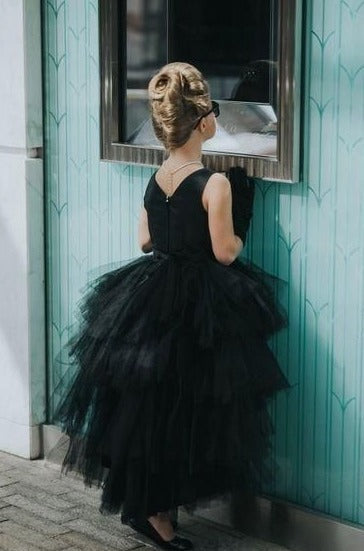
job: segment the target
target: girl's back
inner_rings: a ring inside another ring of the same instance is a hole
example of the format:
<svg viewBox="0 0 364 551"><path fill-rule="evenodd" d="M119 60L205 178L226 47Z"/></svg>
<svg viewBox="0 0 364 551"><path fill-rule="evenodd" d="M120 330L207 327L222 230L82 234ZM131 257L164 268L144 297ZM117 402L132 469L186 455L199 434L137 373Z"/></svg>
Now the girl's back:
<svg viewBox="0 0 364 551"><path fill-rule="evenodd" d="M203 203L203 192L207 183L213 172L206 167L189 172L186 176L180 178L174 185L174 190L171 196L167 197L168 183L167 178L161 178L161 174L157 172L153 173L148 183L144 197L144 205L147 211L149 229L154 248L166 252L185 250L202 250L213 257L211 240L208 225L208 214Z"/></svg>

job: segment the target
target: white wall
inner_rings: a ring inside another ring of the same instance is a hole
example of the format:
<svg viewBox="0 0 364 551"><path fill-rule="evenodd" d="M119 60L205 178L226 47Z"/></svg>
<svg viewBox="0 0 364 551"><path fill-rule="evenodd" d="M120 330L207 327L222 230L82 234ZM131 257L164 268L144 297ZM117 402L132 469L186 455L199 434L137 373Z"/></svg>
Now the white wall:
<svg viewBox="0 0 364 551"><path fill-rule="evenodd" d="M45 420L45 366L44 271L43 184L43 160L37 157L42 151L42 114L40 0L0 0L0 72L1 76L0 97L0 449L23 457L34 458L41 454L40 424Z"/></svg>

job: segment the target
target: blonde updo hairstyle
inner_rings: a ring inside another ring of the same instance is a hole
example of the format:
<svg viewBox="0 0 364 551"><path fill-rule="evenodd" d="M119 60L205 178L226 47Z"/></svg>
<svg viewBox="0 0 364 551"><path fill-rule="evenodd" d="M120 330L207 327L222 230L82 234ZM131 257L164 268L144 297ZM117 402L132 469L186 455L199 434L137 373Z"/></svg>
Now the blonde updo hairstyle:
<svg viewBox="0 0 364 551"><path fill-rule="evenodd" d="M150 80L148 86L149 106L151 113L152 123L156 136L164 145L167 151L183 146L188 140L198 117L207 112L211 107L209 86L202 74L195 66L184 62L173 62L162 66Z"/></svg>

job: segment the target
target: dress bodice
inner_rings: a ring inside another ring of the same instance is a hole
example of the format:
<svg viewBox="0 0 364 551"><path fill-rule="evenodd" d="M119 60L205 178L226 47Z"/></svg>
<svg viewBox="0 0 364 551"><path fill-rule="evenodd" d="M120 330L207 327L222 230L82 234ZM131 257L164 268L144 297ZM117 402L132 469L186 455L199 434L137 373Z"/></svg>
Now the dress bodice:
<svg viewBox="0 0 364 551"><path fill-rule="evenodd" d="M166 195L155 179L155 172L151 176L144 194L144 205L148 214L148 222L153 248L164 252L193 251L201 251L213 256L212 246L208 224L208 214L202 205L202 194L206 184L213 171L204 167L193 172L183 179L168 200Z"/></svg>

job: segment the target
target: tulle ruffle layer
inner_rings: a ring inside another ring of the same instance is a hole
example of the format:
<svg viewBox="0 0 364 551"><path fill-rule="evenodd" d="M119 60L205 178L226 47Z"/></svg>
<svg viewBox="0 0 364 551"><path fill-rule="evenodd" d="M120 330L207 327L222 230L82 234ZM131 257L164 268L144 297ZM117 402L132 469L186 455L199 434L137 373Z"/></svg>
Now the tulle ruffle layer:
<svg viewBox="0 0 364 551"><path fill-rule="evenodd" d="M171 255L156 251L100 276L92 282L79 305L80 328L62 351L76 367L67 393L55 413L55 419L70 437L70 445L62 466L62 472L75 468L88 484L96 483L103 486L101 512L117 513L123 507L123 514L150 513L183 504L190 511L213 498L227 496L233 488L257 491L262 481L269 482L275 475L275 465L264 463L270 448L270 437L274 431L266 406L266 399L281 389L290 387L267 343L267 338L286 325L286 315L276 298L277 285L282 282L254 265L240 260L227 267L201 253L179 253Z"/></svg>

